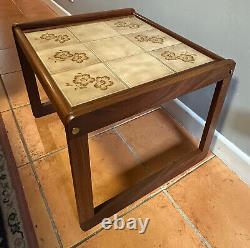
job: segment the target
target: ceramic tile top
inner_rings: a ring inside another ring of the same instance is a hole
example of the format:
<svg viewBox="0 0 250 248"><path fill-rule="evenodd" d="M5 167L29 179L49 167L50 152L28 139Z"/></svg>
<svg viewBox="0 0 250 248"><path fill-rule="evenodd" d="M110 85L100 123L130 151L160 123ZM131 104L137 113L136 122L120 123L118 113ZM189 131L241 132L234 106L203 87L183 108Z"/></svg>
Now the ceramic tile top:
<svg viewBox="0 0 250 248"><path fill-rule="evenodd" d="M180 44L171 46L151 52L151 54L158 58L160 60L169 67L175 71L178 72L204 64L213 61L212 59L190 47L182 43Z"/></svg>
<svg viewBox="0 0 250 248"><path fill-rule="evenodd" d="M144 54L135 55L121 59L115 60L107 62L111 69L113 71L124 81L131 87L146 83L148 82L174 73L173 71L169 69L159 61L155 58L149 54L143 53Z"/></svg>
<svg viewBox="0 0 250 248"><path fill-rule="evenodd" d="M142 48L147 51L150 51L180 43L181 42L168 35L164 33L157 29L153 29L151 30L145 31L143 32L135 33L127 35L128 38L136 44Z"/></svg>
<svg viewBox="0 0 250 248"><path fill-rule="evenodd" d="M63 28L52 29L43 31L36 31L25 34L41 60L72 107L130 88L135 87L196 66L212 61L212 59L181 43L181 42L148 24L134 16L127 16L119 18L109 19L77 24Z"/></svg>
<svg viewBox="0 0 250 248"><path fill-rule="evenodd" d="M69 27L69 29L79 40L84 42L101 39L111 37L120 35L117 32L104 22L95 22L93 23L87 23Z"/></svg>
<svg viewBox="0 0 250 248"><path fill-rule="evenodd" d="M65 28L56 28L58 29L53 29L41 31L37 31L28 33L25 33L25 35L33 47L36 51L57 47L64 46L64 45L77 44L79 41L74 37L70 31Z"/></svg>
<svg viewBox="0 0 250 248"><path fill-rule="evenodd" d="M86 45L91 48L96 55L102 60L104 61L111 60L123 57L130 56L136 54L141 53L144 51L142 49L133 43L128 39L127 38L122 36L117 36L119 37L115 37L94 41L93 41L87 44Z"/></svg>
<svg viewBox="0 0 250 248"><path fill-rule="evenodd" d="M121 34L127 34L149 30L153 28L152 26L142 21L134 16L127 16L129 17L118 18L105 22L109 25L115 30Z"/></svg>
<svg viewBox="0 0 250 248"><path fill-rule="evenodd" d="M103 97L128 88L127 86L118 79L108 70L104 64L99 63L97 64L91 65L82 69L68 71L52 75L52 76L60 89L72 107L95 99Z"/></svg>
<svg viewBox="0 0 250 248"><path fill-rule="evenodd" d="M81 68L100 62L97 58L92 52L88 50L84 44L80 43L80 44L66 46L49 49L44 50L37 52L40 58L50 73L53 74L74 69Z"/></svg>

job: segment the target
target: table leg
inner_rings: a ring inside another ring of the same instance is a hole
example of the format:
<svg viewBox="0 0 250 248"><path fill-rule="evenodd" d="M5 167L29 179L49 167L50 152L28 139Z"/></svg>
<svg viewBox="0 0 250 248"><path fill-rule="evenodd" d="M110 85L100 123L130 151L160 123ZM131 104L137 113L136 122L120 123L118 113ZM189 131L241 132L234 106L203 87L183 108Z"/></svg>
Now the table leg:
<svg viewBox="0 0 250 248"><path fill-rule="evenodd" d="M222 107L226 96L229 85L231 78L231 74L230 76L221 81L217 82L208 114L205 126L203 132L201 140L199 145L199 149L205 153L207 153L209 150L212 140L216 126Z"/></svg>
<svg viewBox="0 0 250 248"><path fill-rule="evenodd" d="M93 197L92 189L91 176L90 161L89 157L88 136L87 134L80 135L75 137L70 134L66 130L68 146L72 175L74 187L76 202L77 207L80 226L86 221L94 216Z"/></svg>
<svg viewBox="0 0 250 248"><path fill-rule="evenodd" d="M50 102L42 103L41 101L37 84L35 75L25 55L22 50L16 42L16 47L17 49L20 62L24 79L29 99L33 115L36 117L40 117L54 112L54 109Z"/></svg>

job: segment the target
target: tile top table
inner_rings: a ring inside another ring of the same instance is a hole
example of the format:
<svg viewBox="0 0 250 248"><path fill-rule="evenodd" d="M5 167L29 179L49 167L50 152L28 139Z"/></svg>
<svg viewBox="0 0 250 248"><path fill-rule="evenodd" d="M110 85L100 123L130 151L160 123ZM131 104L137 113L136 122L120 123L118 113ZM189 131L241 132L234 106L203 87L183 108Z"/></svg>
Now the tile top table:
<svg viewBox="0 0 250 248"><path fill-rule="evenodd" d="M13 32L33 113L36 118L56 111L65 126L80 224L84 230L89 229L101 221L103 217L108 217L180 173L202 159L208 151L215 125L219 115L235 65L234 60L224 59L165 28L136 13L133 9L116 10L54 19L13 25ZM169 100L216 82L216 87L202 138L199 146L195 152L182 159L170 169L165 169L154 175L139 182L131 188L97 207L93 207L93 200L87 134L90 132ZM38 91L35 76L37 76L52 103L41 103Z"/></svg>

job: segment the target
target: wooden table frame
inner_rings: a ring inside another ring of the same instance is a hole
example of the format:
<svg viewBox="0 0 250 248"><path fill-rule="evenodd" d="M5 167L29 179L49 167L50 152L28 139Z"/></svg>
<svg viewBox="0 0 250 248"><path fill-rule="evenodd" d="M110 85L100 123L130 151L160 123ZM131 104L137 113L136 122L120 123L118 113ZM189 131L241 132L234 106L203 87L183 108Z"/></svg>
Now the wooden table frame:
<svg viewBox="0 0 250 248"><path fill-rule="evenodd" d="M230 59L225 59L213 53L140 15L133 8L116 10L50 19L48 20L17 24L13 24L13 32L19 57L33 114L37 118L56 111L65 126L73 180L78 213L80 225L83 230L87 230L99 223L104 217L109 217L186 170L200 161L207 155L212 139L215 128L236 63ZM42 30L55 27L61 27L76 23L118 17L127 15L133 15L213 59L214 61L200 66L141 85L98 99L90 104L79 105L72 108L63 96L56 84L25 36L23 31L33 30ZM88 141L88 133L158 105L192 91L209 85L216 82L216 86L203 133L200 143L196 150L175 162L171 168L164 168L139 182L127 190L94 208L91 181L91 176ZM52 103L41 103L35 76L37 76L49 98Z"/></svg>

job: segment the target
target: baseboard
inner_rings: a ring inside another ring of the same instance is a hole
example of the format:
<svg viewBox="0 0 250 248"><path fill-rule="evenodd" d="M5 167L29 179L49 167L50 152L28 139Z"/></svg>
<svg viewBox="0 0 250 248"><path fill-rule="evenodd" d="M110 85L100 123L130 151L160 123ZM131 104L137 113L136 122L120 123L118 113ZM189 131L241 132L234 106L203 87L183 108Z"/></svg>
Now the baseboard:
<svg viewBox="0 0 250 248"><path fill-rule="evenodd" d="M69 16L72 14L70 13L62 7L59 4L52 0L41 0L45 3L60 16Z"/></svg>
<svg viewBox="0 0 250 248"><path fill-rule="evenodd" d="M234 172L241 178L241 180L250 185L250 157L216 130L215 132L211 147L212 152L218 157ZM164 109L186 129L198 140L200 139L205 123L206 122L178 99L175 99L163 105Z"/></svg>

